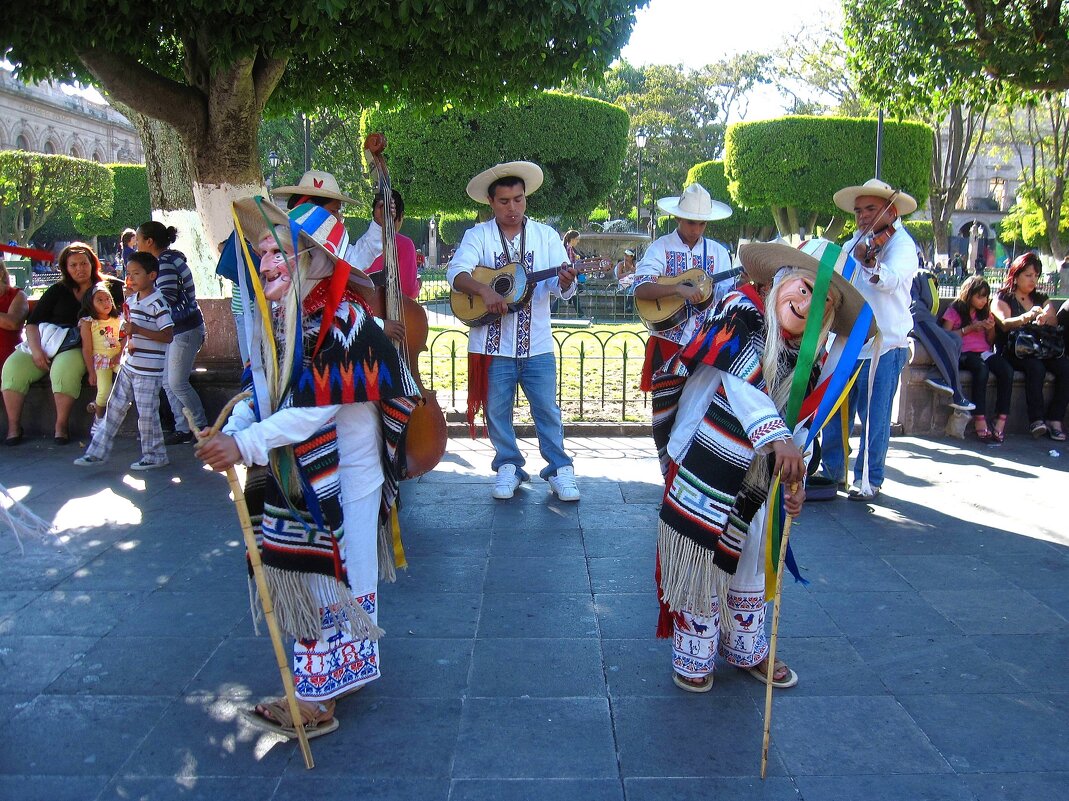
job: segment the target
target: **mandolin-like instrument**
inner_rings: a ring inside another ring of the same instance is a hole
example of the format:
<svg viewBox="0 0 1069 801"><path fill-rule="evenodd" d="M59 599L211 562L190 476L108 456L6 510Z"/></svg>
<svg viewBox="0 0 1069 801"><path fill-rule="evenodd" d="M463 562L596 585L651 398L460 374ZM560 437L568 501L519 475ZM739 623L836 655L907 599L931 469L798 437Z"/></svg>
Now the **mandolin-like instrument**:
<svg viewBox="0 0 1069 801"><path fill-rule="evenodd" d="M490 287L505 299L511 314L529 302L537 283L557 276L561 268L555 267L529 273L520 263L509 263L498 269L478 265L470 274L475 280ZM484 325L501 316L488 310L482 297L451 289L450 303L453 314L463 323L472 327ZM595 259L579 260L570 266L578 273L587 273L601 278L613 267L609 259Z"/></svg>
<svg viewBox="0 0 1069 801"><path fill-rule="evenodd" d="M741 272L741 267L711 275L699 268L692 268L674 276L661 276L656 279L657 285L670 286L685 284L698 288L700 294L697 301L689 303L677 294L652 300L635 297L635 307L640 318L652 333L658 333L669 330L683 323L692 315L706 310L712 303L715 284L722 280L733 277Z"/></svg>

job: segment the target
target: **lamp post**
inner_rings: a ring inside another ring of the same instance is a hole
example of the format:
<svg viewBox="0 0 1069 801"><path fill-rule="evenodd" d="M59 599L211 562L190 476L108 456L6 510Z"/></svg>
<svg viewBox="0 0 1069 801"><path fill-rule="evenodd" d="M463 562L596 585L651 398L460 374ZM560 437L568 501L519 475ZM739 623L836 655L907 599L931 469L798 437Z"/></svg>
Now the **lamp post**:
<svg viewBox="0 0 1069 801"><path fill-rule="evenodd" d="M641 171L642 163L642 154L647 142L647 135L645 130L641 128L636 131L635 138L635 143L637 151L637 191L636 218L637 228L641 228L641 215L643 203L642 196L642 175Z"/></svg>
<svg viewBox="0 0 1069 801"><path fill-rule="evenodd" d="M269 188L273 187L273 184L275 180L277 169L281 163L281 158L276 150L271 150L268 156L268 160L271 170L270 176L268 183Z"/></svg>

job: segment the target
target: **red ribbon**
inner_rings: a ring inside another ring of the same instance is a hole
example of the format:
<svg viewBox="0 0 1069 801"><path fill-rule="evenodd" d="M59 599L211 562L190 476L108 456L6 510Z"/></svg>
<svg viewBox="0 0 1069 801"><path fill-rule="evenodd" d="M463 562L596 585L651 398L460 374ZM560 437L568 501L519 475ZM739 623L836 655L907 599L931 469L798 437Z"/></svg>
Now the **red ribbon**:
<svg viewBox="0 0 1069 801"><path fill-rule="evenodd" d="M53 262L55 258L52 252L44 250L4 244L0 244L0 252L10 253L16 255L24 256L33 260L40 261Z"/></svg>

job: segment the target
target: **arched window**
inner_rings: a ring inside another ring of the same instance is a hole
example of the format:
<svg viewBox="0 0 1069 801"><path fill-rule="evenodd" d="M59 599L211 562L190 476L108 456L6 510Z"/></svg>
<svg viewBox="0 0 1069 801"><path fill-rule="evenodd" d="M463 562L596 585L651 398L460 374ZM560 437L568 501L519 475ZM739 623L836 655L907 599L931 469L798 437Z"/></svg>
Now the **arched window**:
<svg viewBox="0 0 1069 801"><path fill-rule="evenodd" d="M56 148L51 140L45 142L44 151L47 154L56 154Z"/></svg>
<svg viewBox="0 0 1069 801"><path fill-rule="evenodd" d="M93 155L93 160L99 163L103 162L103 156L99 151L95 151Z"/></svg>
<svg viewBox="0 0 1069 801"><path fill-rule="evenodd" d="M23 134L19 134L16 139L15 146L16 144L16 149L25 151L30 149L29 143L27 139Z"/></svg>

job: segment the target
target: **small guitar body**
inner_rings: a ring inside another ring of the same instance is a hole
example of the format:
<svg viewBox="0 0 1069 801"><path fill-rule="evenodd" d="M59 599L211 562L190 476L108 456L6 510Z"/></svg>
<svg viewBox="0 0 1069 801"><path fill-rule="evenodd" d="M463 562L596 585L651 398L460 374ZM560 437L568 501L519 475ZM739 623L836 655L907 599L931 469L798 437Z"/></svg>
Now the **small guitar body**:
<svg viewBox="0 0 1069 801"><path fill-rule="evenodd" d="M652 300L635 297L635 308L640 318L652 333L659 333L673 328L684 322L694 313L706 310L712 302L714 282L707 272L699 268L692 268L674 276L661 276L656 279L656 284L672 286L687 284L697 287L701 295L696 302L689 304L682 298L675 295Z"/></svg>
<svg viewBox="0 0 1069 801"><path fill-rule="evenodd" d="M528 280L528 274L521 264L514 262L504 265L499 270L479 265L470 273L476 281L489 286L502 296L509 305L510 311L514 311L530 300L535 284ZM487 324L500 316L487 310L486 305L481 296L450 290L450 303L453 314L462 322L468 326L475 327Z"/></svg>
<svg viewBox="0 0 1069 801"><path fill-rule="evenodd" d="M498 269L482 266L475 267L471 275L475 280L494 289L507 302L510 313L517 311L529 302L537 283L558 275L558 268L552 268L529 274L520 263L508 263ZM462 322L471 327L485 325L502 316L488 311L482 297L451 289L450 303L453 314ZM604 259L587 259L571 265L577 272L600 275L611 268L611 262Z"/></svg>

